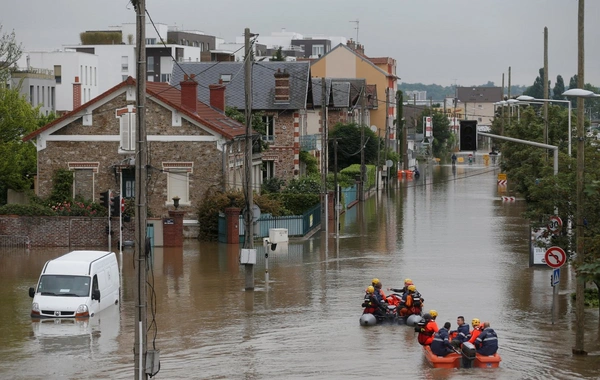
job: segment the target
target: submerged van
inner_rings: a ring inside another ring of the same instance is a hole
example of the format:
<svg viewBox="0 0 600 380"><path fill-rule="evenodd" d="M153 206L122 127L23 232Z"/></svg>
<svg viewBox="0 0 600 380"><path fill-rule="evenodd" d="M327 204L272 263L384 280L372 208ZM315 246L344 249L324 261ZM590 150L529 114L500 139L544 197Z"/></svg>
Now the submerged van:
<svg viewBox="0 0 600 380"><path fill-rule="evenodd" d="M29 294L33 299L31 313L31 318L83 318L92 317L100 311L119 302L120 282L118 263L114 252L81 250L71 252L55 259L47 261L43 268L36 288L29 288Z"/></svg>

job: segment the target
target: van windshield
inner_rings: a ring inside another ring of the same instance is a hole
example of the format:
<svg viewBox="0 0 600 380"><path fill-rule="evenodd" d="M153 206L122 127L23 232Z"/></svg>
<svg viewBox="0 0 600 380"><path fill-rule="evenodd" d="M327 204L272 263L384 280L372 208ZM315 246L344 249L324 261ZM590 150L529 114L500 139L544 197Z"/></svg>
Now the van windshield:
<svg viewBox="0 0 600 380"><path fill-rule="evenodd" d="M38 286L37 291L43 295L54 296L61 296L84 297L89 297L91 280L89 276L50 275L43 275L40 280Z"/></svg>

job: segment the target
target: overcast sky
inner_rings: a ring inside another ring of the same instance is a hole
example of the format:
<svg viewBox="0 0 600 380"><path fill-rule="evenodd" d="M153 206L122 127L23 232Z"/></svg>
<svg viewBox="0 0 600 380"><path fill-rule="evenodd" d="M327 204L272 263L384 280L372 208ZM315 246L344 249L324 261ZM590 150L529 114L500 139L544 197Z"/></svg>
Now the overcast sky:
<svg viewBox="0 0 600 380"><path fill-rule="evenodd" d="M553 85L558 74L562 75L567 85L570 77L577 73L577 0L310 0L288 1L264 0L223 0L211 1L189 0L147 0L147 9L154 21L219 36L230 42L243 33L245 27L264 35L284 29L304 34L319 34L356 38L355 24L349 21L359 19L358 41L365 45L365 53L372 57L389 56L398 60L397 73L402 82L448 85L455 84L467 86L493 81L500 86L503 72L508 83L508 66L512 67L512 84L531 85L543 64L543 30L546 25L549 30L549 73ZM52 49L79 42L79 33L86 30L99 30L126 22L135 22L134 10L127 0L0 0L2 12L0 19L4 33L14 29L25 50ZM586 5L585 34L585 81L600 87L600 0L587 0Z"/></svg>

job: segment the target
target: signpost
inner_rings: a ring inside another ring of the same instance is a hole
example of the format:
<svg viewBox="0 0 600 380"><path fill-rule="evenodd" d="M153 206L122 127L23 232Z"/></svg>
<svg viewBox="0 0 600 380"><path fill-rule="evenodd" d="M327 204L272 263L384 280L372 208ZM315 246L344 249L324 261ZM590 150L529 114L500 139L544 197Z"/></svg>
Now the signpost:
<svg viewBox="0 0 600 380"><path fill-rule="evenodd" d="M544 260L548 266L554 269L551 278L551 285L553 289L552 306L551 312L552 316L552 324L554 324L554 309L556 293L557 288L560 281L560 267L565 264L566 260L566 255L565 251L561 247L554 246L547 249L546 251ZM551 228L549 224L549 229Z"/></svg>
<svg viewBox="0 0 600 380"><path fill-rule="evenodd" d="M557 234L561 231L562 227L562 221L560 217L556 216L552 216L549 218L548 227L549 231L553 233L553 234Z"/></svg>

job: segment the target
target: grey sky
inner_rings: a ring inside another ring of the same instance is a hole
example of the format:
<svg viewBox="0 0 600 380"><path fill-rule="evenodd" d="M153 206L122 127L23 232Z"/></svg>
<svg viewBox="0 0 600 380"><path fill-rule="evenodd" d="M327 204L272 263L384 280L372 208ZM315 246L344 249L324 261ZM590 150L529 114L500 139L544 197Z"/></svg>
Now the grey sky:
<svg viewBox="0 0 600 380"><path fill-rule="evenodd" d="M356 38L355 24L348 21L359 19L359 42L364 44L368 56L390 56L398 60L398 74L404 82L449 85L455 83L466 86L494 81L499 86L504 73L512 66L512 84L531 85L543 64L543 26L549 27L549 73L553 85L558 73L567 81L577 70L577 0L313 0L291 1L259 0L225 0L209 1L187 0L147 0L147 8L154 21L205 32L232 41L248 27L254 32L267 35L282 28L304 34L320 34ZM108 26L135 21L134 12L127 0L30 0L26 1L0 0L3 10L0 20L4 32L14 29L25 50L60 48L62 44L79 43L79 33L86 30L103 30ZM585 81L600 87L600 0L587 0L586 5L585 36L586 61Z"/></svg>

